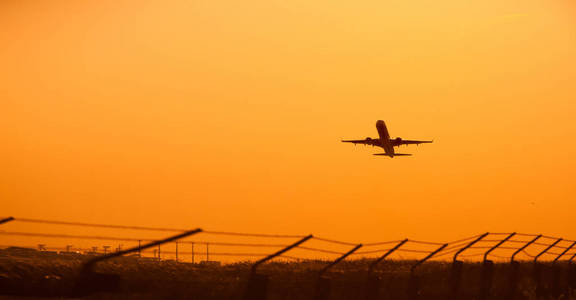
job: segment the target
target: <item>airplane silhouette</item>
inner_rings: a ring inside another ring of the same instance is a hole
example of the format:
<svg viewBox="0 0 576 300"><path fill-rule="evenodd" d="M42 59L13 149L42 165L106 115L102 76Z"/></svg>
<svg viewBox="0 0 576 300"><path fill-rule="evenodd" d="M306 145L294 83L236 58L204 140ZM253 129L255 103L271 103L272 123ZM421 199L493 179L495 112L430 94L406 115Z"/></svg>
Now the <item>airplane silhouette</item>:
<svg viewBox="0 0 576 300"><path fill-rule="evenodd" d="M434 141L403 140L402 138L398 137L394 139L391 139L386 126L383 120L378 120L376 123L376 127L379 134L379 138L375 139L368 137L363 140L342 140L342 142L357 144L369 145L376 146L380 147L384 149L385 153L377 153L373 155L388 156L392 158L395 156L410 156L413 154L395 153L393 148L401 145L416 144L416 145L424 143L431 143Z"/></svg>

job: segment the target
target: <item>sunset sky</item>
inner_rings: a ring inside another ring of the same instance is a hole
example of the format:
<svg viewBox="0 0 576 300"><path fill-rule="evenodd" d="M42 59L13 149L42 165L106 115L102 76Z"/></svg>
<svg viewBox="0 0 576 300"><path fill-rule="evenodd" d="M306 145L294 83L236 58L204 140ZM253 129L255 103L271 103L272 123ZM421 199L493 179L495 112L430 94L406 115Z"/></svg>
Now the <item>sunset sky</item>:
<svg viewBox="0 0 576 300"><path fill-rule="evenodd" d="M571 0L368 0L362 1L292 0L217 1L199 0L159 0L1 1L0 5L0 215L87 222L294 234L311 233L351 241L373 241L409 237L431 240L449 240L486 231L518 231L576 238L576 180L576 3ZM392 158L372 156L382 149L344 144L339 140L377 137L375 121L384 119L392 136L410 139L433 139L435 143L401 148L397 151L415 156Z"/></svg>

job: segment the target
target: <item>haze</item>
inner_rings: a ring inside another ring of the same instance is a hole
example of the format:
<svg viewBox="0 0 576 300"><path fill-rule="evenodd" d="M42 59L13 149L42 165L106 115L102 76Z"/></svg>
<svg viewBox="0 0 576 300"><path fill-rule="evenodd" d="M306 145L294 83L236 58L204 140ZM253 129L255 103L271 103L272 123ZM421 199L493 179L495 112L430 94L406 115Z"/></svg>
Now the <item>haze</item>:
<svg viewBox="0 0 576 300"><path fill-rule="evenodd" d="M351 241L375 241L408 236L427 240L448 240L486 231L524 231L576 238L576 224L571 222L575 208L576 100L576 6L569 0L321 1L2 1L0 8L0 212L4 215L87 222L299 234L311 233ZM377 135L373 123L384 119L393 137L434 139L434 144L398 150L415 156L384 159L370 155L379 150L341 144L340 139Z"/></svg>

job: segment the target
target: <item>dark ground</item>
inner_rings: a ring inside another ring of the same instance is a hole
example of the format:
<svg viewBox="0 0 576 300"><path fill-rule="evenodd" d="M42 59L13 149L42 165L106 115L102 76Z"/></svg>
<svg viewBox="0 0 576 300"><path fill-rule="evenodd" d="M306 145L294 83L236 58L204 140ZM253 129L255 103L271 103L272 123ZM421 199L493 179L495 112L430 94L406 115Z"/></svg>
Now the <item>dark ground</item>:
<svg viewBox="0 0 576 300"><path fill-rule="evenodd" d="M72 298L95 299L242 299L250 276L250 263L239 263L220 266L145 260L134 257L122 257L98 264L94 273L83 273L79 271L83 263L91 257L84 255L66 255L33 251L12 251L0 250L0 295L0 299ZM419 284L410 278L410 267L414 261L389 261L382 264L377 272L378 278L376 299L457 299L451 292L451 263L432 262L422 265L416 272ZM327 263L319 261L300 262L276 262L262 265L257 274L267 275L269 281L267 295L268 300L293 299L315 299L319 271ZM568 296L568 264L544 264L539 286L535 280L533 263L520 263L517 299L576 299ZM368 279L367 269L369 260L344 261L325 275L331 282L331 288L326 299L340 300L365 299ZM483 285L488 290L482 283L482 265L478 263L464 264L459 299L478 299ZM492 283L487 299L510 299L511 268L509 264L495 264ZM548 294L553 296L537 298L536 294Z"/></svg>

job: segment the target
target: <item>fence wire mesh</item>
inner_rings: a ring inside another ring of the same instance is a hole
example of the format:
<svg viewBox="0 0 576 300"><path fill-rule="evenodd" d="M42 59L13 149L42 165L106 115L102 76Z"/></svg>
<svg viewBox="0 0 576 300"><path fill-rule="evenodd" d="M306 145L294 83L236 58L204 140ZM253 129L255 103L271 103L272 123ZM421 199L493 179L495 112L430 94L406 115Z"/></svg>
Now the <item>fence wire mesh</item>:
<svg viewBox="0 0 576 300"><path fill-rule="evenodd" d="M4 219L0 233L0 244L3 249L31 248L37 251L49 251L65 255L101 255L159 240L169 232L174 233L185 232L185 228L173 228L103 224L13 217ZM469 260L479 260L488 252L487 258L498 260L510 260L515 252L519 251L516 260L532 260L536 258L543 261L553 261L572 260L576 253L573 240L561 239L557 237L523 233L515 234L499 232L479 234L448 242L428 241L408 238L402 246L390 253L388 259L418 260L428 256L432 260L451 260L457 252L460 259ZM227 263L256 260L269 255L292 244L296 240L301 239L307 235L255 233L204 230L202 233L131 255L156 260L172 260L197 263L215 261ZM300 245L296 246L288 253L280 255L274 259L299 260L322 260L331 261L345 254L360 243L315 236ZM389 251L403 239L393 240L363 243L361 248L349 254L350 259L375 259ZM36 231L19 229L19 224L37 224ZM533 238L539 236L539 240L530 242ZM438 250L441 245L446 246Z"/></svg>

